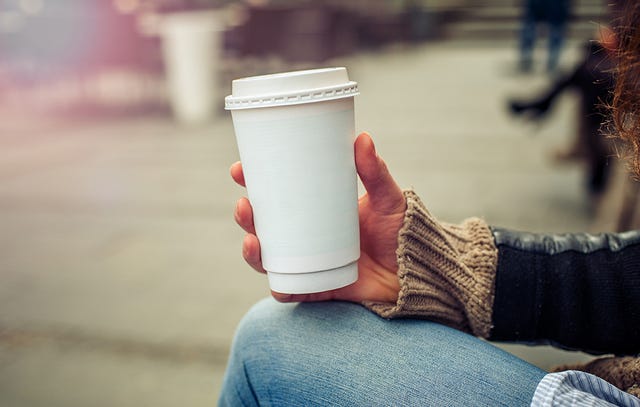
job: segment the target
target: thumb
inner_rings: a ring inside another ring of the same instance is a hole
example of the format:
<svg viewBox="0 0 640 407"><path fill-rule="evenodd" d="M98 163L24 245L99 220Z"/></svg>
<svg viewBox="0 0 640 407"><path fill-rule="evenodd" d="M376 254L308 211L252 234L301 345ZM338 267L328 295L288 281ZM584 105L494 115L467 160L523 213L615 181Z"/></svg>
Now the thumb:
<svg viewBox="0 0 640 407"><path fill-rule="evenodd" d="M355 160L358 173L367 192L369 200L374 210L387 213L392 213L405 210L405 200L402 191L389 172L385 162L377 155L373 141L368 133L361 133L357 138L354 145L355 153Z"/></svg>

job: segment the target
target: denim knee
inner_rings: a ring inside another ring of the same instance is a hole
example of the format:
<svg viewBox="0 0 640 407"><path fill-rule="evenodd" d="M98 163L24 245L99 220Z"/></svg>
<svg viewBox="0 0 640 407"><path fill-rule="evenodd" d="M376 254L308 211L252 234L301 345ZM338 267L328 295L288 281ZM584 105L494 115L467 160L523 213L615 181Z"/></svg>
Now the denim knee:
<svg viewBox="0 0 640 407"><path fill-rule="evenodd" d="M296 337L296 324L293 317L294 311L298 304L285 304L279 303L272 298L266 298L255 304L245 315L237 327L232 347L232 358L243 361L245 369L253 364L245 362L249 360L260 360L264 362L271 360L277 361L280 357L281 352L287 352L286 348L292 343L292 337Z"/></svg>
<svg viewBox="0 0 640 407"><path fill-rule="evenodd" d="M256 304L243 319L238 328L221 396L221 405L338 405L423 405L478 404L476 398L480 394L486 401L486 405L527 405L544 372L476 338L440 325L423 321L405 320L385 321L359 305L340 302L301 304L280 304L269 298Z"/></svg>
<svg viewBox="0 0 640 407"><path fill-rule="evenodd" d="M284 329L286 329L289 309L296 304L282 304L277 302L271 298L265 298L254 305L244 316L237 327L235 335L234 344L235 348L243 348L247 346L253 348L268 338L272 338Z"/></svg>
<svg viewBox="0 0 640 407"><path fill-rule="evenodd" d="M286 305L278 304L271 298L261 301L253 306L242 319L236 330L218 404L222 406L258 406L260 397L255 387L259 387L272 361L277 361L279 357L277 353L277 341L272 338L280 329L285 318L280 310Z"/></svg>

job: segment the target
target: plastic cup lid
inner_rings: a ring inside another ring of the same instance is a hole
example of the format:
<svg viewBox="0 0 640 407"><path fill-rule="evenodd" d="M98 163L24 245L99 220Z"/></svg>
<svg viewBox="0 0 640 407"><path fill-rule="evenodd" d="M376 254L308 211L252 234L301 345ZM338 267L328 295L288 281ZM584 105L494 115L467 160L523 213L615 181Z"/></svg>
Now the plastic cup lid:
<svg viewBox="0 0 640 407"><path fill-rule="evenodd" d="M335 67L273 74L236 79L232 83L232 94L225 98L225 110L234 110L291 105L324 101L352 97L359 94L356 82L349 80L346 68L342 67Z"/></svg>

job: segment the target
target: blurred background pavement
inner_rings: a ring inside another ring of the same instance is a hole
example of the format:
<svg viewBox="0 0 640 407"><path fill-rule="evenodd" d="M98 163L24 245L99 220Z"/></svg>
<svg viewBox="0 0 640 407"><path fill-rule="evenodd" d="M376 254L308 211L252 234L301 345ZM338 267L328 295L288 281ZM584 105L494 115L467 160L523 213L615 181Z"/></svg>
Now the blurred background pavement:
<svg viewBox="0 0 640 407"><path fill-rule="evenodd" d="M585 168L580 162L557 164L551 152L571 145L578 130L577 94L563 94L546 119L540 122L511 116L506 103L510 97L534 97L581 60L584 44L608 16L604 1L576 0L557 71L546 72L544 34L534 54L536 61L531 72L520 73L518 43L522 5L516 0L396 1L315 2L291 1L80 1L13 0L2 2L0 17L0 406L202 406L215 404L235 326L252 304L268 294L267 281L244 264L239 251L243 234L233 221L234 203L245 192L228 177L228 168L238 157L230 115L221 108L233 77L321 66L346 66L362 92L356 99L356 128L369 131L400 185L415 188L437 218L455 223L469 216L482 216L492 225L535 231L561 232L616 229L605 221L597 225L599 206L585 186ZM585 359L583 354L505 344L505 348L545 368L564 362ZM184 68L196 85L179 77Z"/></svg>

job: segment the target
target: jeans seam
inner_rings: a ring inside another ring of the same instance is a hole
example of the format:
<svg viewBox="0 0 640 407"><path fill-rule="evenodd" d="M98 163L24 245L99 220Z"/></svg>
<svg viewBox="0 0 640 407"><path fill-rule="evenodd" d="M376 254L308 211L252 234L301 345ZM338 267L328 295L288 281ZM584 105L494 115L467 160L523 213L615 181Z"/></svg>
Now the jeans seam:
<svg viewBox="0 0 640 407"><path fill-rule="evenodd" d="M242 362L243 370L243 371L247 385L249 388L251 392L251 397L252 395L254 402L255 400L255 405L259 405L258 400L258 398L249 378L249 373L248 375L247 367L245 361ZM242 401L242 406L246 406L242 398L240 398Z"/></svg>

